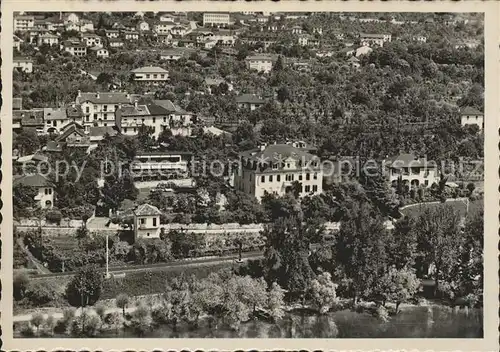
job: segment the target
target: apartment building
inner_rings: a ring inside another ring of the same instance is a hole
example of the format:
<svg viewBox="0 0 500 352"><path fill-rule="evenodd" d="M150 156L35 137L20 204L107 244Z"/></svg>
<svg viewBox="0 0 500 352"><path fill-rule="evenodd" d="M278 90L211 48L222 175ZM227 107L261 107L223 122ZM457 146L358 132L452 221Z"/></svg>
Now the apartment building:
<svg viewBox="0 0 500 352"><path fill-rule="evenodd" d="M72 55L79 57L83 57L87 55L87 46L79 42L73 41L67 41L62 44L63 49L68 52Z"/></svg>
<svg viewBox="0 0 500 352"><path fill-rule="evenodd" d="M231 23L230 13L204 13L203 16L203 26L229 26Z"/></svg>
<svg viewBox="0 0 500 352"><path fill-rule="evenodd" d="M122 105L128 105L132 103L132 99L131 95L125 92L108 92L104 93L100 92L83 92L79 91L75 101L76 104L81 106L83 117L83 124L86 132L90 132L90 127L97 126L104 127L111 126L115 126L115 113Z"/></svg>
<svg viewBox="0 0 500 352"><path fill-rule="evenodd" d="M267 193L282 196L290 192L298 191L300 197L322 193L322 187L323 175L318 157L310 153L307 149L295 146L291 144L273 144L275 145L263 146L258 149L246 151L240 154L240 168L236 174L234 180L235 188L240 190L255 197L260 201L267 191Z"/></svg>
<svg viewBox="0 0 500 352"><path fill-rule="evenodd" d="M50 45L50 46L59 44L59 37L56 35L49 33L46 33L39 35L37 41L38 46L40 46L44 44Z"/></svg>
<svg viewBox="0 0 500 352"><path fill-rule="evenodd" d="M95 34L89 33L91 34L83 34L82 36L82 40L88 48L89 47L94 47L99 46L99 47L103 46L103 42L101 37Z"/></svg>
<svg viewBox="0 0 500 352"><path fill-rule="evenodd" d="M123 134L132 136L138 134L141 126L152 127L154 137L158 138L161 132L169 129L173 135L177 135L190 136L192 131L192 126L194 122L192 113L187 112L174 105L170 100L160 100L153 103L140 104L136 102L134 105L123 106L115 112L116 122L117 129Z"/></svg>
<svg viewBox="0 0 500 352"><path fill-rule="evenodd" d="M173 152L159 152L141 153L137 154L131 166L131 174L135 180L161 180L185 178L189 176L188 167L191 154L192 153L171 151Z"/></svg>
<svg viewBox="0 0 500 352"><path fill-rule="evenodd" d="M26 31L32 29L34 26L35 20L34 16L26 15L15 15L13 21L14 19L14 31Z"/></svg>

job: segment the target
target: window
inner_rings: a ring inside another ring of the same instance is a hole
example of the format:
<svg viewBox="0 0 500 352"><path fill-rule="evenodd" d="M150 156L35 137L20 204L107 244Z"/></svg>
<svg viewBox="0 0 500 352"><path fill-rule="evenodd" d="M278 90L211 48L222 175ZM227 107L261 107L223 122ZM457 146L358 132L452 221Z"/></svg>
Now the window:
<svg viewBox="0 0 500 352"><path fill-rule="evenodd" d="M104 115L104 119L107 120L108 116L108 115L106 112Z"/></svg>
<svg viewBox="0 0 500 352"><path fill-rule="evenodd" d="M280 175L277 175L277 180L279 183L281 179Z"/></svg>
<svg viewBox="0 0 500 352"><path fill-rule="evenodd" d="M261 176L261 183L264 183L265 181L265 176L263 176L265 175Z"/></svg>
<svg viewBox="0 0 500 352"><path fill-rule="evenodd" d="M87 114L90 113L90 109L88 105L86 108L86 112Z"/></svg>
<svg viewBox="0 0 500 352"><path fill-rule="evenodd" d="M305 192L310 192L310 185L306 185L305 188Z"/></svg>
<svg viewBox="0 0 500 352"><path fill-rule="evenodd" d="M48 195L48 189L46 187L45 191L45 195Z"/></svg>
<svg viewBox="0 0 500 352"><path fill-rule="evenodd" d="M308 173L306 173L306 180L310 180L310 174Z"/></svg>
<svg viewBox="0 0 500 352"><path fill-rule="evenodd" d="M155 78L157 78L157 74L153 74L153 78L157 79Z"/></svg>
<svg viewBox="0 0 500 352"><path fill-rule="evenodd" d="M166 117L163 117L163 122L166 122Z"/></svg>
<svg viewBox="0 0 500 352"><path fill-rule="evenodd" d="M125 127L124 129L124 133L127 133L127 128Z"/></svg>
<svg viewBox="0 0 500 352"><path fill-rule="evenodd" d="M153 226L157 226L157 218L155 218L157 217L153 218Z"/></svg>
<svg viewBox="0 0 500 352"><path fill-rule="evenodd" d="M269 182L272 182L273 180L273 175L270 175L269 178Z"/></svg>
<svg viewBox="0 0 500 352"><path fill-rule="evenodd" d="M288 168L290 168L290 163L287 163L286 166Z"/></svg>
<svg viewBox="0 0 500 352"><path fill-rule="evenodd" d="M93 117L95 121L96 119L97 121L97 113L94 113Z"/></svg>
<svg viewBox="0 0 500 352"><path fill-rule="evenodd" d="M86 122L89 122L90 121L90 117L88 116L86 116Z"/></svg>
<svg viewBox="0 0 500 352"><path fill-rule="evenodd" d="M317 185L313 185L312 188L313 192L317 192L318 188L318 186Z"/></svg>
<svg viewBox="0 0 500 352"><path fill-rule="evenodd" d="M277 169L278 167L278 165L274 163L272 165L272 169Z"/></svg>
<svg viewBox="0 0 500 352"><path fill-rule="evenodd" d="M96 110L97 112L98 108L97 105L94 105L94 110Z"/></svg>
<svg viewBox="0 0 500 352"><path fill-rule="evenodd" d="M102 124L106 127L107 127L107 123Z"/></svg>
<svg viewBox="0 0 500 352"><path fill-rule="evenodd" d="M316 171L313 175L313 179L316 180L317 180L317 175Z"/></svg>
<svg viewBox="0 0 500 352"><path fill-rule="evenodd" d="M141 218L140 221L141 224L145 224L145 219L143 218Z"/></svg>
<svg viewBox="0 0 500 352"><path fill-rule="evenodd" d="M137 129L134 127L133 130L134 134L135 133Z"/></svg>
<svg viewBox="0 0 500 352"><path fill-rule="evenodd" d="M298 177L298 180L301 181L302 181L303 176L302 175L301 173Z"/></svg>
<svg viewBox="0 0 500 352"><path fill-rule="evenodd" d="M154 116L152 119L153 124L154 123L156 122L156 118Z"/></svg>
<svg viewBox="0 0 500 352"><path fill-rule="evenodd" d="M150 78L150 74L146 74L146 78L149 79Z"/></svg>
<svg viewBox="0 0 500 352"><path fill-rule="evenodd" d="M425 182L425 186L428 186L429 182L429 180L425 180L424 184Z"/></svg>
<svg viewBox="0 0 500 352"><path fill-rule="evenodd" d="M107 105L103 105L103 111L107 111Z"/></svg>

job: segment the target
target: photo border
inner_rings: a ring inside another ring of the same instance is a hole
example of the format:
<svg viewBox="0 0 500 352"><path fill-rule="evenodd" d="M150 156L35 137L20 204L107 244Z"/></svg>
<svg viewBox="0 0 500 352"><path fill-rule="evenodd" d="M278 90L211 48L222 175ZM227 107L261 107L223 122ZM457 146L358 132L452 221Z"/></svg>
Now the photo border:
<svg viewBox="0 0 500 352"><path fill-rule="evenodd" d="M2 126L1 149L6 155L2 161L2 175L1 191L3 206L1 212L3 220L0 229L2 244L1 275L2 291L1 310L2 350L53 350L60 349L79 350L83 349L94 350L201 350L268 350L272 349L289 350L427 350L498 351L499 343L498 333L499 323L498 310L499 206L499 174L498 139L500 110L499 105L499 50L500 34L498 20L500 16L500 4L495 1L386 2L376 1L323 2L285 1L281 2L261 1L251 2L175 1L156 1L150 2L125 0L95 1L71 0L64 1L50 0L3 0L1 4L2 14L2 38L1 42L2 64L2 97L1 122ZM485 225L484 248L484 272L487 279L484 283L484 308L483 339L406 339L402 338L384 339L379 338L367 339L213 339L195 338L191 339L99 338L95 339L75 338L58 339L54 338L13 338L12 272L13 268L12 246L12 142L12 57L13 11L74 11L117 11L124 12L145 11L262 11L264 6L270 12L308 11L359 12L484 12L485 68L485 115L490 117L485 121L484 155L485 159L484 202Z"/></svg>

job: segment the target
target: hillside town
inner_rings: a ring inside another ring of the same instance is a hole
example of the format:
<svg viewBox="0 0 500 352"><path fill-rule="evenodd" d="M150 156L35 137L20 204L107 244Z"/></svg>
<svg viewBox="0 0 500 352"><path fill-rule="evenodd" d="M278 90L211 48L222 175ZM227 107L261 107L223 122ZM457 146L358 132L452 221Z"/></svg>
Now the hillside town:
<svg viewBox="0 0 500 352"><path fill-rule="evenodd" d="M484 150L484 20L481 14L470 13L184 12L55 12L23 13L14 14L13 102L14 330L21 337L425 337L482 337ZM425 329L410 333L408 317L418 316ZM362 319L367 326L355 325Z"/></svg>

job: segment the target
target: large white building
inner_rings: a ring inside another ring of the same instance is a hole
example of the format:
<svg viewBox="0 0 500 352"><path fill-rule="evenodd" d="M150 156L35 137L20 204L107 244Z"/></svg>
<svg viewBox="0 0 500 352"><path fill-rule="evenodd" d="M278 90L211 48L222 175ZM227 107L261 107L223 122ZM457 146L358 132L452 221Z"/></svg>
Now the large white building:
<svg viewBox="0 0 500 352"><path fill-rule="evenodd" d="M461 124L462 126L471 125L476 125L478 126L480 131L484 129L484 114L478 110L474 108L470 107L467 107L460 111L461 120Z"/></svg>
<svg viewBox="0 0 500 352"><path fill-rule="evenodd" d="M132 99L131 95L125 92L116 92L112 93L90 92L83 93L79 91L75 103L81 105L83 116L83 124L86 132L90 132L90 127L95 126L106 127L111 126L109 127L115 126L115 113L122 105L128 105L132 103Z"/></svg>
<svg viewBox="0 0 500 352"><path fill-rule="evenodd" d="M14 18L14 31L26 31L34 27L34 25L35 21L34 16L26 15L15 15Z"/></svg>
<svg viewBox="0 0 500 352"><path fill-rule="evenodd" d="M371 46L371 45L375 44L381 47L383 47L384 43L389 42L390 42L392 38L392 34L375 34L361 33L360 36L360 41L361 45Z"/></svg>
<svg viewBox="0 0 500 352"><path fill-rule="evenodd" d="M410 186L417 187L421 186L430 187L435 183L439 182L437 166L435 162L426 160L425 158L420 158L412 154L400 154L400 155L390 158L384 161L384 165L389 174L389 179L394 185L400 177L404 184L406 184Z"/></svg>
<svg viewBox="0 0 500 352"><path fill-rule="evenodd" d="M272 70L273 64L274 61L272 57L267 55L253 55L255 56L250 56L246 58L245 59L246 65L248 69L256 70L260 72L268 73Z"/></svg>
<svg viewBox="0 0 500 352"><path fill-rule="evenodd" d="M115 112L116 121L116 125L122 134L132 136L138 134L141 126L151 127L153 131L153 136L157 139L162 131L169 130L175 135L191 136L193 121L193 115L181 109L168 100L161 100L151 104L137 104L123 106Z"/></svg>
<svg viewBox="0 0 500 352"><path fill-rule="evenodd" d="M230 13L204 13L203 16L203 26L229 26L231 23Z"/></svg>
<svg viewBox="0 0 500 352"><path fill-rule="evenodd" d="M137 154L131 166L131 174L135 180L154 180L177 179L189 177L188 168L190 153L180 152L153 152L149 153L141 153Z"/></svg>
<svg viewBox="0 0 500 352"><path fill-rule="evenodd" d="M168 71L162 68L153 66L145 66L131 71L134 75L134 80L142 82L160 82L168 80Z"/></svg>
<svg viewBox="0 0 500 352"><path fill-rule="evenodd" d="M89 47L103 46L103 42L101 37L95 34L91 33L89 34L83 34L82 36L82 40L88 48Z"/></svg>
<svg viewBox="0 0 500 352"><path fill-rule="evenodd" d="M246 151L240 154L240 167L234 178L234 184L235 188L256 197L260 201L266 192L278 196L282 196L290 192L294 192L293 184L297 180L299 189L299 196L313 195L322 193L323 173L320 164L320 159L303 148L298 147L291 144L273 144L275 145L264 146L255 150Z"/></svg>
<svg viewBox="0 0 500 352"><path fill-rule="evenodd" d="M33 71L33 63L32 59L19 57L20 58L14 58L13 61L13 68L14 68L26 73L32 73Z"/></svg>

